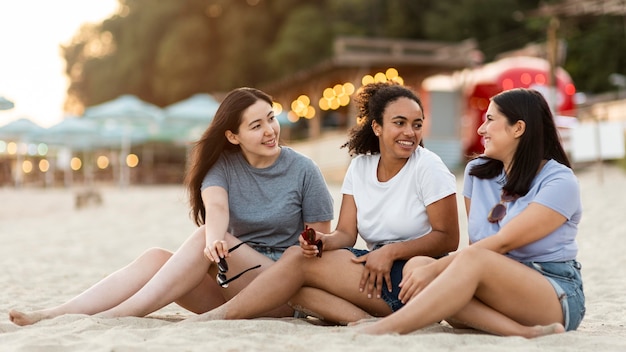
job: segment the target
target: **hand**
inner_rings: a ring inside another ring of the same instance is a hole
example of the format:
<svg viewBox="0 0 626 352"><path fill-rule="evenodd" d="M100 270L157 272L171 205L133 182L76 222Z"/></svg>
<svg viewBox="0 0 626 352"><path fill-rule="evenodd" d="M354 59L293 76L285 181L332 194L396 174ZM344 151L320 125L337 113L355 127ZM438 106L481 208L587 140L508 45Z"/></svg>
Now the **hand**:
<svg viewBox="0 0 626 352"><path fill-rule="evenodd" d="M304 257L321 257L324 245L323 240L326 237L322 234L318 237L318 232L313 229L307 226L304 230L299 237L299 242L302 249Z"/></svg>
<svg viewBox="0 0 626 352"><path fill-rule="evenodd" d="M211 246L207 244L204 250L204 255L210 262L214 262L216 263L220 261L220 258L224 258L229 256L228 247L228 243L224 240L214 240Z"/></svg>
<svg viewBox="0 0 626 352"><path fill-rule="evenodd" d="M430 264L429 265L419 266L408 272L404 273L401 283L399 284L400 290L398 297L404 305L413 298L433 281L437 277L438 273L434 265Z"/></svg>
<svg viewBox="0 0 626 352"><path fill-rule="evenodd" d="M357 258L353 258L352 261L356 263L365 263L359 286L360 293L366 291L369 298L375 297L380 298L383 285L383 281L387 286L389 292L392 288L390 273L393 264L393 260L384 252L384 246L363 256Z"/></svg>

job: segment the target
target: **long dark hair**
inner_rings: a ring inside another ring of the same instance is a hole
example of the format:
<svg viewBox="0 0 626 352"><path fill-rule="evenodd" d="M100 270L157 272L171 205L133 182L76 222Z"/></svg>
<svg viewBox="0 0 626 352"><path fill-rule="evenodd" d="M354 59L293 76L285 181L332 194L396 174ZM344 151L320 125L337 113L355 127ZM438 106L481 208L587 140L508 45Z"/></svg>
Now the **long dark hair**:
<svg viewBox="0 0 626 352"><path fill-rule="evenodd" d="M221 103L211 123L200 139L195 143L191 152L189 165L184 182L189 194L190 214L194 222L199 226L204 224L206 212L201 194L201 185L207 173L217 161L224 150L240 150L239 146L229 142L224 133L229 130L234 134L238 133L244 111L259 100L265 101L272 106L272 98L267 94L255 88L242 87L231 91Z"/></svg>
<svg viewBox="0 0 626 352"><path fill-rule="evenodd" d="M347 141L341 148L348 147L350 155L361 154L375 154L380 153L379 139L375 134L372 128L372 121L376 121L379 125L383 126L383 114L388 104L395 101L400 98L404 97L415 101L424 113L422 102L412 90L395 82L378 82L365 85L359 89L355 98L357 106L357 125L350 130L348 143ZM423 143L420 139L419 144L423 147Z"/></svg>
<svg viewBox="0 0 626 352"><path fill-rule="evenodd" d="M525 131L520 140L512 161L503 190L507 193L522 196L526 195L543 159L552 159L570 168L571 164L560 142L557 129L549 106L542 94L535 90L519 88L502 92L492 97L491 101L496 104L498 109L506 118L510 126L521 120L525 122ZM503 165L501 161L482 156L481 158L488 159L486 163L474 166L470 171L470 175L483 179L494 178L502 172Z"/></svg>

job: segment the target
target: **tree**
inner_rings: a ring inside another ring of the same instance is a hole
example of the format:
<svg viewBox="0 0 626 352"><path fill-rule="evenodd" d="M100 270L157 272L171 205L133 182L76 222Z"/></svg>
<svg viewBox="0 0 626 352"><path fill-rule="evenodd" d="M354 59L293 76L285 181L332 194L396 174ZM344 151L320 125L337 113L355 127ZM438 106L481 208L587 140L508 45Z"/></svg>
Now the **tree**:
<svg viewBox="0 0 626 352"><path fill-rule="evenodd" d="M447 41L458 41L474 37L488 62L501 52L520 48L531 42L545 42L548 16L531 16L543 2L559 4L557 0L218 0L120 0L119 12L97 26L83 26L62 50L67 64L66 72L70 80L66 105L71 112L80 113L80 108L110 100L122 94L133 94L156 105L165 106L199 92L227 91L239 86L255 86L268 83L315 65L331 56L334 38L345 35ZM607 79L609 73L626 71L625 29L623 17L587 17L582 21L563 21L562 35L568 44L569 52L565 66L580 89L595 92L611 89Z"/></svg>

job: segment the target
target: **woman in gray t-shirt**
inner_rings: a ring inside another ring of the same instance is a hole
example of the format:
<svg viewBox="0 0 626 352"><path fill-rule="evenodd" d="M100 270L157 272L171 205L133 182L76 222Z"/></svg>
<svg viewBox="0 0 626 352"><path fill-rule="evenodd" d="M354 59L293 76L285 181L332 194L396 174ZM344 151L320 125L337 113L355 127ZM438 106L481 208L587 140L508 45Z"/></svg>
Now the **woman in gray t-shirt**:
<svg viewBox="0 0 626 352"><path fill-rule="evenodd" d="M211 124L194 148L185 182L189 192L192 218L199 227L175 253L158 248L148 250L129 265L112 274L74 298L56 307L26 313L14 310L9 313L11 321L19 325L26 325L65 314L97 314L102 317L145 316L173 302L195 313L203 313L223 304L245 287L260 273L273 264L287 247L298 244L299 233L307 226L328 233L333 215L332 199L319 168L307 157L279 144L280 127L274 113L271 97L254 88L240 88L231 91L220 105ZM268 313L272 316L293 316L293 310L286 305Z"/></svg>

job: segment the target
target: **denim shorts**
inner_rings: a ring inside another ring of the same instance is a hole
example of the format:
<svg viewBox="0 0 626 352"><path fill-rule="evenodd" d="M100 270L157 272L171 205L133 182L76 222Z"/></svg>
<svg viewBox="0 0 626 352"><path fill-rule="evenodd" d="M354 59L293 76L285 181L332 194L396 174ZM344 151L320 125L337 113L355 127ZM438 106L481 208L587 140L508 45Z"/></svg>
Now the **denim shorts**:
<svg viewBox="0 0 626 352"><path fill-rule="evenodd" d="M521 262L540 273L547 278L554 288L556 292L562 307L564 326L567 331L576 330L580 324L585 314L585 299L580 268L581 270L581 264L575 260L563 262Z"/></svg>
<svg viewBox="0 0 626 352"><path fill-rule="evenodd" d="M404 306L398 297L400 290L399 284L402 279L402 274L403 268L407 261L405 260L397 260L393 263L390 274L391 278L392 288L391 293L387 287L386 282L384 282L381 292L381 297L394 312L398 310ZM369 253L371 251L362 249L358 249L351 247L347 247L343 249L349 250L357 257L359 257Z"/></svg>
<svg viewBox="0 0 626 352"><path fill-rule="evenodd" d="M277 261L282 255L286 249L287 248L277 247L271 247L249 243L248 245L252 248L256 250L258 252L264 255L270 259L274 261Z"/></svg>

